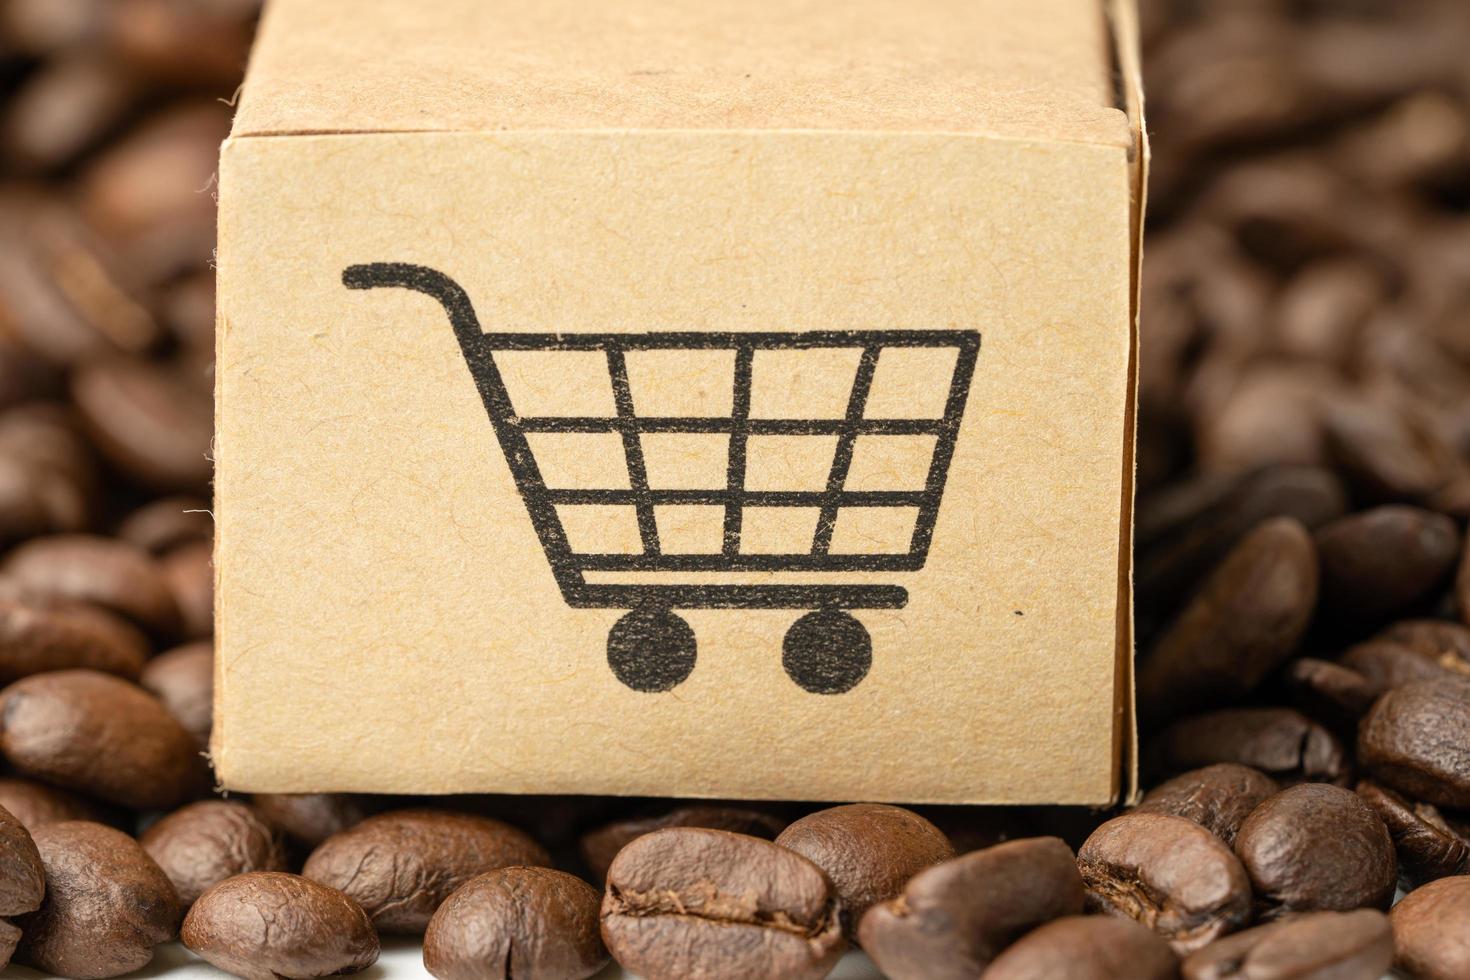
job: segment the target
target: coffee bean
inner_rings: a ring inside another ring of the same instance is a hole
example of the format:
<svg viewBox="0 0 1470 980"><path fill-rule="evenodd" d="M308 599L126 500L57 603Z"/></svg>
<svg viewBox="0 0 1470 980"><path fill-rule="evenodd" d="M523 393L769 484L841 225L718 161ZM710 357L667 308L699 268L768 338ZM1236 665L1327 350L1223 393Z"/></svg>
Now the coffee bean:
<svg viewBox="0 0 1470 980"><path fill-rule="evenodd" d="M1292 653L1311 620L1317 597L1317 556L1310 536L1297 521L1281 517L1261 524L1241 541L1217 568L1139 666L1138 695L1141 710L1150 718L1163 718L1203 706L1228 703L1250 692Z"/></svg>
<svg viewBox="0 0 1470 980"><path fill-rule="evenodd" d="M693 805L680 807L658 816L623 819L603 826L582 836L578 844L581 855L597 880L605 879L608 868L618 852L632 840L649 832L670 827L694 827L723 830L768 839L774 839L785 826L785 822L770 814L761 811L732 806Z"/></svg>
<svg viewBox="0 0 1470 980"><path fill-rule="evenodd" d="M1078 866L1087 890L1088 908L1138 920L1166 939L1177 953L1187 954L1248 923L1251 910L1251 891L1245 870L1227 845L1212 833L1191 820L1162 813L1132 812L1105 822L1078 849Z"/></svg>
<svg viewBox="0 0 1470 980"><path fill-rule="evenodd" d="M1397 867L1392 838L1380 817L1352 791L1325 784L1303 784L1283 791L1260 804L1245 821L1235 841L1235 851L1249 874L1260 916L1271 920L1295 912L1322 910L1344 911L1359 908L1387 909L1396 889Z"/></svg>
<svg viewBox="0 0 1470 980"><path fill-rule="evenodd" d="M1417 888L1392 909L1390 916L1396 953L1395 965L1416 980L1461 980L1470 975L1470 876L1455 876L1441 879Z"/></svg>
<svg viewBox="0 0 1470 980"><path fill-rule="evenodd" d="M124 680L91 671L71 670L34 675L12 684L0 694L0 750L18 772L124 806L139 808L170 808L202 793L208 786L208 772L194 740L154 697Z"/></svg>
<svg viewBox="0 0 1470 980"><path fill-rule="evenodd" d="M142 550L115 540L85 535L61 535L34 539L12 551L0 570L23 587L42 595L90 602L115 611L155 634L174 635L180 626L178 606L158 564Z"/></svg>
<svg viewBox="0 0 1470 980"><path fill-rule="evenodd" d="M33 780L16 777L0 777L0 806L10 813L30 831L50 823L81 820L109 824L115 823L115 815L102 805L77 794Z"/></svg>
<svg viewBox="0 0 1470 980"><path fill-rule="evenodd" d="M32 834L45 868L45 898L38 910L16 920L23 934L17 955L19 961L51 973L73 978L103 978L123 975L150 963L154 947L175 937L182 910L171 882L134 839L119 831L99 824L77 821L43 825Z"/></svg>
<svg viewBox="0 0 1470 980"><path fill-rule="evenodd" d="M1355 645L1347 650L1339 660L1339 665L1359 675L1366 681L1374 701L1385 691L1421 680L1435 680L1460 674L1457 660L1449 657L1430 657L1413 648L1397 642L1375 638Z"/></svg>
<svg viewBox="0 0 1470 980"><path fill-rule="evenodd" d="M1346 784L1350 768L1342 745L1331 733L1294 710L1282 708L1239 708L1212 712L1184 719L1166 728L1149 746L1148 757L1152 768L1159 774L1173 774L1222 762L1230 762L1250 766L1282 781L1317 780Z"/></svg>
<svg viewBox="0 0 1470 980"><path fill-rule="evenodd" d="M281 829L293 840L308 847L315 847L334 835L364 820L370 811L359 798L345 794L275 794L259 793L253 795L251 802L256 811Z"/></svg>
<svg viewBox="0 0 1470 980"><path fill-rule="evenodd" d="M908 809L878 804L854 804L817 811L789 825L776 839L776 843L806 857L825 872L833 884L842 903L842 920L845 934L852 939L862 916L872 904L896 897L907 881L922 869L954 857L954 850L947 837L932 823Z"/></svg>
<svg viewBox="0 0 1470 980"><path fill-rule="evenodd" d="M1169 814L1187 819L1204 827L1229 844L1233 843L1240 826L1255 806L1280 789L1275 781L1257 770L1242 765L1223 763L1184 773L1155 787L1145 795L1133 811Z"/></svg>
<svg viewBox="0 0 1470 980"><path fill-rule="evenodd" d="M1003 949L1028 930L1060 917L1081 914L1085 892L1073 853L1061 839L1048 837L1013 841L970 853L927 868L910 879L898 897L872 906L862 918L858 934L861 945L887 977L897 980L962 980L979 976Z"/></svg>
<svg viewBox="0 0 1470 980"><path fill-rule="evenodd" d="M184 907L188 908L211 886L236 875L253 871L288 871L284 842L278 831L245 804L233 801L205 800L184 806L153 824L138 840L172 882Z"/></svg>
<svg viewBox="0 0 1470 980"><path fill-rule="evenodd" d="M1367 713L1383 688L1380 683L1342 663L1303 657L1290 662L1283 675L1283 681L1293 703L1304 714L1336 732L1354 732L1360 718Z"/></svg>
<svg viewBox="0 0 1470 980"><path fill-rule="evenodd" d="M1421 428L1412 424L1403 414L1389 407L1362 401L1337 403L1326 417L1326 429L1332 454L1362 497L1379 502L1413 502L1425 500L1450 480L1446 449Z"/></svg>
<svg viewBox="0 0 1470 980"><path fill-rule="evenodd" d="M185 946L219 969L248 980L295 980L357 973L376 963L380 950L379 938L362 906L342 892L296 875L270 871L256 871L231 877L206 890L188 911L180 933Z"/></svg>
<svg viewBox="0 0 1470 980"><path fill-rule="evenodd" d="M160 700L168 711L202 748L207 746L212 725L214 659L212 645L209 641L199 641L167 651L148 661L141 673L139 684Z"/></svg>
<svg viewBox="0 0 1470 980"><path fill-rule="evenodd" d="M341 890L361 904L380 931L422 934L435 910L451 892L475 876L494 869L516 865L542 866L551 863L546 851L526 834L507 824L487 818L439 810L413 809L388 812L370 817L327 839L312 852L303 869L304 877Z"/></svg>
<svg viewBox="0 0 1470 980"><path fill-rule="evenodd" d="M183 545L213 540L214 523L206 501L196 497L182 495L158 498L139 508L127 516L117 528L118 537L155 555L163 555Z"/></svg>
<svg viewBox="0 0 1470 980"><path fill-rule="evenodd" d="M45 671L84 668L113 674L129 679L137 679L150 652L147 638L126 620L88 603L26 595L18 590L11 596L0 591L0 684Z"/></svg>
<svg viewBox="0 0 1470 980"><path fill-rule="evenodd" d="M1470 808L1470 681L1432 681L1411 683L1384 694L1365 719L1359 731L1358 756L1367 772L1377 780L1418 800L1446 807Z"/></svg>
<svg viewBox="0 0 1470 980"><path fill-rule="evenodd" d="M64 166L91 146L125 114L138 92L131 79L107 58L79 52L56 61L34 77L10 100L0 131L0 144L11 162L32 171Z"/></svg>
<svg viewBox="0 0 1470 980"><path fill-rule="evenodd" d="M623 848L611 866L601 912L603 938L614 959L627 970L648 980L680 980L691 977L780 977L789 980L817 980L829 972L844 949L837 894L824 872L805 857L768 841L724 831L695 828L669 828L641 836Z"/></svg>
<svg viewBox="0 0 1470 980"><path fill-rule="evenodd" d="M1072 980L1172 980L1177 977L1178 959L1166 943L1151 931L1131 920L1106 916L1071 916L1061 918L1033 930L1012 945L995 960L985 974L985 980L1051 980L1062 977Z"/></svg>
<svg viewBox="0 0 1470 980"><path fill-rule="evenodd" d="M1418 604L1449 577L1460 551L1460 535L1453 520L1416 507L1385 506L1344 517L1316 531L1316 543L1321 556L1323 601L1338 615L1361 621L1384 617Z"/></svg>
<svg viewBox="0 0 1470 980"><path fill-rule="evenodd" d="M40 906L45 892L45 872L39 852L26 827L7 810L0 808L0 970L8 964L21 935L20 930L9 921L11 917L34 911Z"/></svg>
<svg viewBox="0 0 1470 980"><path fill-rule="evenodd" d="M162 571L181 613L181 636L190 639L208 639L213 635L214 613L212 546L211 542L199 542L180 546L161 558Z"/></svg>
<svg viewBox="0 0 1470 980"><path fill-rule="evenodd" d="M1387 788L1366 780L1358 783L1356 790L1359 796L1374 809L1389 831L1394 843L1401 873L1412 882L1421 883L1443 877L1470 874L1470 843L1451 828L1436 808L1428 804L1415 804Z"/></svg>
<svg viewBox="0 0 1470 980"><path fill-rule="evenodd" d="M1463 556L1457 572L1455 584L1455 607L1460 620L1466 624L1470 624L1470 538L1467 538Z"/></svg>
<svg viewBox="0 0 1470 980"><path fill-rule="evenodd" d="M609 958L599 930L600 893L578 878L549 868L509 867L478 875L452 893L435 912L425 932L423 957L426 970L441 980L510 980L521 977L540 977L582 980L598 972Z"/></svg>
<svg viewBox="0 0 1470 980"><path fill-rule="evenodd" d="M1425 656L1439 660L1447 666L1460 665L1454 667L1470 674L1470 626L1445 620L1423 619L1409 619L1394 623L1377 634L1376 639L1405 646Z"/></svg>
<svg viewBox="0 0 1470 980"><path fill-rule="evenodd" d="M191 382L179 368L133 358L91 362L73 374L71 394L84 424L99 451L129 476L148 487L163 490L197 490L207 485L211 472L209 453L213 430L212 404L208 388L201 381Z"/></svg>
<svg viewBox="0 0 1470 980"><path fill-rule="evenodd" d="M1362 909L1356 911L1307 913L1282 922L1268 924L1229 936L1191 955L1182 963L1182 980L1380 980L1393 963L1394 947L1388 917L1376 910Z"/></svg>

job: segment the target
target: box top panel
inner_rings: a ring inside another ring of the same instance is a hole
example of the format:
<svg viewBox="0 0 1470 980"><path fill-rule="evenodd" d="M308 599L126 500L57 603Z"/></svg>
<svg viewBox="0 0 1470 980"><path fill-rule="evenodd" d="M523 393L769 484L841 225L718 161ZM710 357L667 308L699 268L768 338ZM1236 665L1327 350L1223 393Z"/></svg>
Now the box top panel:
<svg viewBox="0 0 1470 980"><path fill-rule="evenodd" d="M1004 138L1130 144L1127 122L1114 105L1112 43L1100 0L846 0L838 5L822 0L500 0L272 0L260 34L234 129L234 136L390 131L619 130L820 130L970 132Z"/></svg>

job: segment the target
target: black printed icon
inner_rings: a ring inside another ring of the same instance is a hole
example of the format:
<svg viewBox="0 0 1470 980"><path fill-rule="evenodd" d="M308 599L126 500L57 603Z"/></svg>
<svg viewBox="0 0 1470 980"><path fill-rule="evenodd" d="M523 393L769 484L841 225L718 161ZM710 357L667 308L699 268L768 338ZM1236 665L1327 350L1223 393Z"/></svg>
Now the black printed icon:
<svg viewBox="0 0 1470 980"><path fill-rule="evenodd" d="M695 632L675 609L807 610L788 630L782 649L782 666L795 683L811 693L838 694L852 689L867 675L873 656L871 637L850 610L903 608L909 599L905 588L882 581L890 573L917 571L925 564L980 345L980 334L971 330L882 331L578 333L483 333L468 295L453 279L433 269L399 262L349 266L341 278L351 290L395 286L435 298L445 309L556 582L570 607L629 610L610 628L607 661L618 680L637 691L666 692L688 678L697 661ZM600 415L518 411L502 363L525 353L569 352L604 360L611 396ZM692 359L713 354L730 358L729 407L709 414L641 413L629 360L667 354ZM819 417L794 417L752 405L762 360L805 353L850 356L853 367L839 394L843 404ZM567 486L546 477L532 440L602 437L621 447L627 486ZM668 487L651 480L647 448L654 439L680 437L719 437L726 446L715 485ZM816 437L832 454L817 457L819 485L794 489L759 485L748 470L758 448L783 437ZM857 477L865 446L908 439L925 447L911 487L870 487ZM935 404L913 412L878 391L883 364L916 357L932 367ZM591 548L571 539L576 515L628 514L629 546L619 550ZM676 512L708 514L716 537L710 547L687 549L670 538L663 517ZM896 544L845 531L850 515L857 521L899 516ZM773 516L802 528L799 543L770 545L754 541Z"/></svg>

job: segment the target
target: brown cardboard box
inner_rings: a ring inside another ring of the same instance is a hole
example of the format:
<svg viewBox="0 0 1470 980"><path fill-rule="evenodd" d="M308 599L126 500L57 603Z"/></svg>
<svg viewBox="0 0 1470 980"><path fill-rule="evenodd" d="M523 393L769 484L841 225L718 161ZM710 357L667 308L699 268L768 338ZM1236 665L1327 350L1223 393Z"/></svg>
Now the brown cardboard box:
<svg viewBox="0 0 1470 980"><path fill-rule="evenodd" d="M1130 592L1135 277L1145 164L1131 8L1098 0L609 0L272 0L220 170L216 767L227 787L260 791L546 792L912 801L1106 803L1133 788Z"/></svg>

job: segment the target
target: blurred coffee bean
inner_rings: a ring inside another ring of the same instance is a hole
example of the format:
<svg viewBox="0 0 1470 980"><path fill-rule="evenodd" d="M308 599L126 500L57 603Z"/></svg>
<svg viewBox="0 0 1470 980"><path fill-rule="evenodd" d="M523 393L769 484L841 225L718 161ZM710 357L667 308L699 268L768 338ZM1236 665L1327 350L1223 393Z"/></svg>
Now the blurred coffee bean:
<svg viewBox="0 0 1470 980"><path fill-rule="evenodd" d="M1429 804L1413 803L1386 787L1365 780L1359 782L1356 789L1359 796L1374 809L1389 831L1394 843L1401 874L1414 885L1442 877L1470 874L1470 843L1449 826L1437 809Z"/></svg>
<svg viewBox="0 0 1470 980"><path fill-rule="evenodd" d="M9 812L30 831L50 823L80 820L109 824L114 823L115 817L105 806L77 794L38 781L17 777L0 777L0 807Z"/></svg>
<svg viewBox="0 0 1470 980"><path fill-rule="evenodd" d="M85 530L90 524L98 503L97 479L91 452L66 409L50 403L28 403L0 413L0 542L7 543L37 535Z"/></svg>
<svg viewBox="0 0 1470 980"><path fill-rule="evenodd" d="M186 805L162 818L141 835L138 842L172 882L182 904L186 910L210 887L230 877L252 871L288 871L284 842L279 832L245 804L233 801L207 800Z"/></svg>
<svg viewBox="0 0 1470 980"><path fill-rule="evenodd" d="M131 70L155 82L231 88L243 73L250 42L249 5L167 0L109 0L108 44Z"/></svg>
<svg viewBox="0 0 1470 980"><path fill-rule="evenodd" d="M1330 732L1293 709L1268 707L1227 709L1189 717L1170 725L1151 742L1146 755L1152 769L1161 777L1224 762L1250 766L1281 781L1322 781L1346 784L1351 768L1342 745Z"/></svg>
<svg viewBox="0 0 1470 980"><path fill-rule="evenodd" d="M694 827L723 830L773 840L785 826L786 822L766 812L734 806L691 805L680 807L659 816L630 818L613 822L583 835L579 842L580 854L597 880L604 880L608 868L618 852L632 840L649 832L670 827Z"/></svg>
<svg viewBox="0 0 1470 980"><path fill-rule="evenodd" d="M1412 619L1398 621L1384 629L1374 638L1408 647L1421 655L1432 658L1448 668L1463 672L1470 673L1470 626L1445 620L1423 619Z"/></svg>
<svg viewBox="0 0 1470 980"><path fill-rule="evenodd" d="M0 7L0 35L8 46L31 55L41 56L69 48L81 48L95 42L102 32L105 24L105 0L12 0Z"/></svg>
<svg viewBox="0 0 1470 980"><path fill-rule="evenodd" d="M163 574L169 585L181 615L181 637L192 639L206 639L212 636L214 624L214 594L213 547L212 542L205 541L182 545L163 556L160 561Z"/></svg>
<svg viewBox="0 0 1470 980"><path fill-rule="evenodd" d="M623 968L647 980L683 980L690 977L781 977L790 980L816 980L827 975L845 948L836 893L824 872L801 855L760 838L701 828L668 828L638 837L620 852L610 868L601 910L602 936L610 952Z"/></svg>
<svg viewBox="0 0 1470 980"><path fill-rule="evenodd" d="M1333 614L1359 622L1379 620L1420 603L1447 580L1460 554L1461 538L1455 523L1442 515L1409 506L1383 506L1343 518L1319 529L1314 537L1321 557L1323 602Z"/></svg>
<svg viewBox="0 0 1470 980"><path fill-rule="evenodd" d="M1332 454L1359 495L1371 502L1416 502L1428 499L1451 479L1450 451L1395 409L1361 400L1353 403L1339 402L1326 415L1326 429Z"/></svg>
<svg viewBox="0 0 1470 980"><path fill-rule="evenodd" d="M334 835L359 823L371 812L361 798L346 794L280 794L256 793L250 798L254 808L298 843L313 848Z"/></svg>
<svg viewBox="0 0 1470 980"><path fill-rule="evenodd" d="M214 660L212 642L200 641L167 651L150 660L143 668L139 680L140 685L160 700L166 709L195 740L201 748L207 747L212 725Z"/></svg>
<svg viewBox="0 0 1470 980"><path fill-rule="evenodd" d="M1027 931L1054 919L1083 912L1084 888L1072 850L1059 838L1047 837L1012 841L933 865L912 877L897 897L872 906L861 919L858 935L862 948L891 980L960 980L979 976L1002 950Z"/></svg>
<svg viewBox="0 0 1470 980"><path fill-rule="evenodd" d="M1202 826L1217 836L1228 845L1233 843L1240 826L1256 806L1279 789L1275 781L1257 770L1243 765L1222 763L1187 772L1156 786L1145 795L1133 812L1161 813L1185 818Z"/></svg>
<svg viewBox="0 0 1470 980"><path fill-rule="evenodd" d="M133 359L94 361L72 375L72 397L82 420L99 451L120 470L146 487L158 490L200 490L208 483L211 473L210 448L213 435L213 409L209 389L170 365Z"/></svg>
<svg viewBox="0 0 1470 980"><path fill-rule="evenodd" d="M425 969L438 980L513 980L520 977L552 977L567 980L582 980L600 971L609 958L599 928L600 893L576 877L550 868L512 867L481 874L454 891L437 910L425 930L423 957Z"/></svg>
<svg viewBox="0 0 1470 980"><path fill-rule="evenodd" d="M156 635L176 635L180 626L179 609L158 562L141 550L117 540L85 535L58 535L30 540L13 550L0 566L0 572L21 586L40 595L93 603L121 614Z"/></svg>
<svg viewBox="0 0 1470 980"><path fill-rule="evenodd" d="M1470 915L1470 876L1442 878L1417 889L1396 905L1390 913L1396 956L1394 965L1416 980L1461 980L1470 974Z"/></svg>
<svg viewBox="0 0 1470 980"><path fill-rule="evenodd" d="M1397 866L1392 838L1378 814L1353 792L1340 787L1321 784L1304 784L1287 789L1259 804L1242 826L1233 845L1251 879L1260 918L1275 919L1297 912L1321 910L1344 911L1361 908L1387 909L1395 893Z"/></svg>
<svg viewBox="0 0 1470 980"><path fill-rule="evenodd" d="M247 980L273 980L335 976L361 972L376 962L380 951L379 937L361 906L341 892L293 874L259 871L233 876L208 889L190 908L180 931L183 944L213 966Z"/></svg>
<svg viewBox="0 0 1470 980"><path fill-rule="evenodd" d="M44 671L86 668L137 680L151 649L147 639L133 624L102 608L78 601L25 595L24 590L8 590L0 586L0 685Z"/></svg>
<svg viewBox="0 0 1470 980"><path fill-rule="evenodd" d="M157 699L125 680L91 671L71 670L34 675L11 684L0 693L0 751L18 773L125 806L140 809L167 809L202 794L209 785L207 769L194 739L169 714Z"/></svg>
<svg viewBox="0 0 1470 980"><path fill-rule="evenodd" d="M818 811L792 823L776 837L775 842L807 858L828 875L841 901L844 933L852 939L865 911L873 904L895 898L908 880L923 869L954 857L954 850L947 837L929 821L909 809L879 804L852 804Z"/></svg>
<svg viewBox="0 0 1470 980"><path fill-rule="evenodd" d="M1387 916L1376 910L1364 909L1346 912L1314 912L1231 935L1191 955L1182 964L1182 980L1380 980L1389 969L1394 957L1393 939Z"/></svg>
<svg viewBox="0 0 1470 980"><path fill-rule="evenodd" d="M1380 685L1357 671L1343 664L1306 657L1291 661L1283 676L1284 686L1293 705L1304 714L1340 735L1355 732L1358 721L1367 712L1382 689Z"/></svg>
<svg viewBox="0 0 1470 980"><path fill-rule="evenodd" d="M1359 733L1358 752L1363 769L1376 780L1417 800L1453 808L1470 808L1470 680L1417 681L1384 694L1364 720Z"/></svg>
<svg viewBox="0 0 1470 980"><path fill-rule="evenodd" d="M379 931L422 934L435 910L451 892L480 873L514 865L545 866L551 862L545 850L524 832L497 820L440 810L414 809L393 811L370 817L328 838L312 852L303 869L303 876L342 891L362 905Z"/></svg>
<svg viewBox="0 0 1470 980"><path fill-rule="evenodd" d="M1139 920L1168 941L1176 953L1185 955L1248 923L1251 913L1251 887L1241 863L1222 840L1196 822L1164 813L1132 811L1101 825L1078 851L1078 866L1087 890L1088 908Z"/></svg>
<svg viewBox="0 0 1470 980"><path fill-rule="evenodd" d="M130 513L117 528L118 537L156 555L161 555L185 544L213 541L214 525L207 501L193 496L170 496L156 499Z"/></svg>
<svg viewBox="0 0 1470 980"><path fill-rule="evenodd" d="M1418 681L1456 677L1461 671L1448 665L1456 662L1458 658L1451 654L1439 657L1426 655L1411 647L1399 643L1381 639L1373 639L1356 645L1345 651L1339 661L1340 665L1364 678L1375 698L1384 691Z"/></svg>
<svg viewBox="0 0 1470 980"><path fill-rule="evenodd" d="M1131 920L1109 916L1068 916L1034 929L1009 947L993 962L985 974L985 980L1051 980L1062 976L1072 980L1172 980L1178 976L1178 959L1167 944L1152 931Z"/></svg>
<svg viewBox="0 0 1470 980"><path fill-rule="evenodd" d="M1147 718L1160 719L1205 706L1229 703L1250 692L1292 653L1310 622L1316 605L1318 578L1317 555L1308 532L1293 518L1276 518L1259 525L1231 551L1140 664L1137 683L1140 709Z"/></svg>
<svg viewBox="0 0 1470 980"><path fill-rule="evenodd" d="M138 97L138 85L112 58L84 51L48 63L40 72L27 79L20 91L9 100L0 119L0 146L11 165L29 172L58 168L71 162L119 123Z"/></svg>
<svg viewBox="0 0 1470 980"><path fill-rule="evenodd" d="M118 976L140 969L152 960L154 947L176 937L182 910L171 882L131 836L103 825L79 821L48 824L32 832L45 869L46 895L38 910L17 920L23 934L16 960L55 975L78 978L104 978Z"/></svg>
<svg viewBox="0 0 1470 980"><path fill-rule="evenodd" d="M10 921L11 917L34 911L40 906L45 892L45 872L40 855L26 827L7 810L0 808L0 970L8 965L21 935L20 930Z"/></svg>

